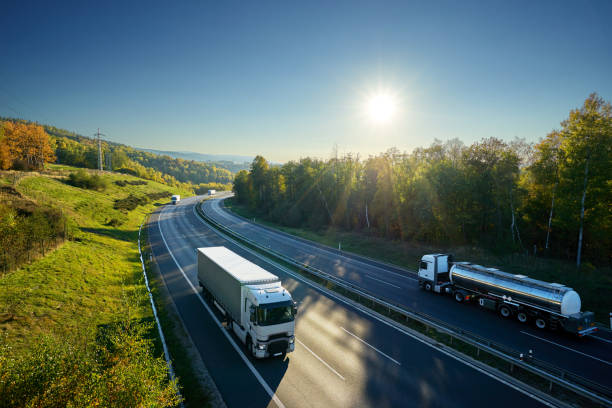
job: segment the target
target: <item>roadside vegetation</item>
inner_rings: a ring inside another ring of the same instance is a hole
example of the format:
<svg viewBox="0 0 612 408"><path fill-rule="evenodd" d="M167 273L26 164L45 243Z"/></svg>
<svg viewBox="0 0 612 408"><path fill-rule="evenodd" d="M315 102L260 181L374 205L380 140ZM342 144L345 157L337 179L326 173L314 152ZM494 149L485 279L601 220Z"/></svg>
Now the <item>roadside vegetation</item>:
<svg viewBox="0 0 612 408"><path fill-rule="evenodd" d="M1 197L2 217L13 210L19 221L11 224L15 231L27 231L27 225L38 212L52 211L63 216L64 223L59 223L59 238L53 242L55 250L38 259L33 256L15 269L0 273L0 399L2 407L127 406L173 406L177 405L176 384L169 383L166 366L143 281L137 246L138 227L146 214L162 203L167 202L171 194L191 195L191 191L148 181L144 184L134 177L117 174L106 174L99 176L106 186L105 191L70 185L68 179L77 169L64 166L47 165L49 170L29 174L5 172L0 174L0 186L4 189L10 187L13 198ZM115 208L115 202L130 196L147 198L133 208ZM20 214L26 202L33 208L32 215ZM130 181L122 186L115 181Z"/></svg>
<svg viewBox="0 0 612 408"><path fill-rule="evenodd" d="M463 259L570 285L581 293L585 308L595 311L599 320L606 320L612 301L607 295L612 288L611 258L612 236L611 190L612 108L610 103L593 94L561 124L561 129L553 131L534 146L519 140L508 143L491 137L467 146L457 140L433 143L430 147L416 149L411 153L402 153L393 149L363 161L351 155L323 160L306 158L277 167L271 165L261 156L256 157L249 171L239 171L234 182L234 209L246 217L284 227L288 231L337 248L340 241L343 249L399 264L413 269L423 252L448 251Z"/></svg>

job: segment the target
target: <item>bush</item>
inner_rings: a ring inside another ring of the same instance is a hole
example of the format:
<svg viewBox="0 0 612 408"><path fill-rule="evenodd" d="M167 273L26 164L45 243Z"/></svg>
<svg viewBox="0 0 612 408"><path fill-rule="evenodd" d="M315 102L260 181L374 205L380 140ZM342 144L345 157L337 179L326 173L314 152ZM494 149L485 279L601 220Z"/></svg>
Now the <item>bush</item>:
<svg viewBox="0 0 612 408"><path fill-rule="evenodd" d="M68 178L68 184L72 185L76 187L99 191L105 190L108 186L108 179L103 178L96 174L90 175L83 170L77 170L79 171L70 174Z"/></svg>
<svg viewBox="0 0 612 408"><path fill-rule="evenodd" d="M0 396L3 407L84 407L88 406L125 407L147 406L168 407L176 406L179 401L176 391L176 384L169 381L165 361L152 355L153 346L151 340L147 340L145 335L148 328L145 324L121 323L105 326L99 330L97 343L85 345L81 339L44 336L37 340L30 352L16 355L4 340L0 350Z"/></svg>
<svg viewBox="0 0 612 408"><path fill-rule="evenodd" d="M146 185L147 183L146 181L142 180L132 180L134 181L126 180L118 180L114 182L117 185L121 187L125 187L127 185Z"/></svg>
<svg viewBox="0 0 612 408"><path fill-rule="evenodd" d="M132 194L127 197L122 199L115 200L114 209L130 211L133 210L140 205L145 205L148 201L147 197L138 197Z"/></svg>

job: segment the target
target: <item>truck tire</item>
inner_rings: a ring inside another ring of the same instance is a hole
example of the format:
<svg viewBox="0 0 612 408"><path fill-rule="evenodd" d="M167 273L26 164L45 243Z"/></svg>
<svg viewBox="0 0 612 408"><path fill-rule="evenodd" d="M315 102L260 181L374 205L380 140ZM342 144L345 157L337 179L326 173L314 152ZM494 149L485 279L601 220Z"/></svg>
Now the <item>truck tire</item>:
<svg viewBox="0 0 612 408"><path fill-rule="evenodd" d="M502 317L506 318L510 317L512 313L510 308L508 306L504 305L503 305L499 307L499 312Z"/></svg>
<svg viewBox="0 0 612 408"><path fill-rule="evenodd" d="M454 296L456 301L459 303L462 303L464 301L465 297L463 293L459 291L457 291Z"/></svg>
<svg viewBox="0 0 612 408"><path fill-rule="evenodd" d="M428 282L423 285L423 286L426 291L430 291L432 290L432 286L431 283Z"/></svg>
<svg viewBox="0 0 612 408"><path fill-rule="evenodd" d="M247 353L249 356L254 357L254 353L253 348L252 341L250 337L251 336L247 336L245 347L246 347Z"/></svg>
<svg viewBox="0 0 612 408"><path fill-rule="evenodd" d="M521 311L517 315L517 320L522 323L526 323L528 319L528 317L526 313Z"/></svg>
<svg viewBox="0 0 612 408"><path fill-rule="evenodd" d="M537 319L536 317L535 323L536 327L540 329L545 329L546 327L546 321L544 318L540 317L538 317Z"/></svg>

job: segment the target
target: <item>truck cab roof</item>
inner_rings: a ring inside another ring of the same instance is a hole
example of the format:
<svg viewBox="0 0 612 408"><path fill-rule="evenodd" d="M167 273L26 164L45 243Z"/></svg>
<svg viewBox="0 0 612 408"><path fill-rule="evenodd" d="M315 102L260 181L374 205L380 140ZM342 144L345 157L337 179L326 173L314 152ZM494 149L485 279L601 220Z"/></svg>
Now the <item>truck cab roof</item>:
<svg viewBox="0 0 612 408"><path fill-rule="evenodd" d="M290 294L286 289L282 287L280 281L273 284L257 285L247 285L249 288L252 295L252 303L257 306L267 304L293 300Z"/></svg>

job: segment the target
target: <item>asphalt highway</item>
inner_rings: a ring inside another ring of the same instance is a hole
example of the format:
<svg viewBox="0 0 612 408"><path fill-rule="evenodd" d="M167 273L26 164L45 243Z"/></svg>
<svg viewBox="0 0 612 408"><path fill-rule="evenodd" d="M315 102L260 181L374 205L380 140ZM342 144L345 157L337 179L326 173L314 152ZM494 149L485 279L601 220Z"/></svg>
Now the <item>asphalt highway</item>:
<svg viewBox="0 0 612 408"><path fill-rule="evenodd" d="M504 319L496 314L473 304L457 304L452 297L426 292L419 288L415 273L393 266L350 254L304 240L235 216L223 208L221 199L206 200L202 207L206 215L223 225L259 243L296 260L315 267L364 288L380 297L411 308L458 327L526 354L532 349L534 357L608 387L612 387L612 337L609 332L600 331L596 335L579 338L565 333L538 329L511 319Z"/></svg>
<svg viewBox="0 0 612 408"><path fill-rule="evenodd" d="M289 271L279 268L249 251L225 239L212 230L194 214L195 197L157 210L149 220L148 230L153 252L165 282L188 332L228 406L233 407L367 407L481 407L494 405L498 407L547 406L539 399L458 359L447 352L431 346L360 308L351 305L334 296L310 285ZM299 304L299 311L296 321L296 350L282 359L254 360L245 356L243 347L235 336L220 325L215 309L202 300L197 283L195 248L222 245L277 275Z"/></svg>

